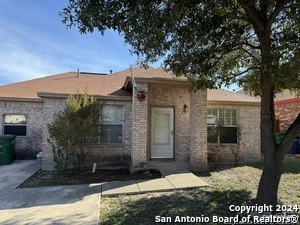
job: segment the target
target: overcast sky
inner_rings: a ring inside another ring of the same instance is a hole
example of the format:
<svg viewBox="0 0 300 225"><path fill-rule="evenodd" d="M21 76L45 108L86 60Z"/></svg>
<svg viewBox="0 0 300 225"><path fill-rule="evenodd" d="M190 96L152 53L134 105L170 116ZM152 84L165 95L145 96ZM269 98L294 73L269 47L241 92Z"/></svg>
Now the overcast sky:
<svg viewBox="0 0 300 225"><path fill-rule="evenodd" d="M76 28L70 29L66 29L65 25L61 22L62 18L59 16L59 12L68 5L68 0L0 0L0 85L27 80L39 77L72 71L77 71L78 67L82 71L108 73L111 68L114 72L129 68L129 65L133 64L137 61L137 56L131 56L129 51L130 46L124 44L124 39L117 34L111 31L106 32L104 37L97 33L81 35ZM157 63L155 67L161 65Z"/></svg>

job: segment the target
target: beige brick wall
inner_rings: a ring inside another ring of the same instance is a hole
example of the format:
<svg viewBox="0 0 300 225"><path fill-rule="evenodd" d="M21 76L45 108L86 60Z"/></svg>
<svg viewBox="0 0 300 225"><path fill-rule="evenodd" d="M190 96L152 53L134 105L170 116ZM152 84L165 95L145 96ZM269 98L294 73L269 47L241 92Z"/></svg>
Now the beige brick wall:
<svg viewBox="0 0 300 225"><path fill-rule="evenodd" d="M132 128L131 132L132 136L131 145L131 163L133 168L138 167L143 164L147 162L148 137L148 102L149 96L146 96L145 100L141 101L137 100L137 91L133 89L132 110ZM143 91L148 92L148 83L137 83L139 91Z"/></svg>
<svg viewBox="0 0 300 225"><path fill-rule="evenodd" d="M0 101L0 134L2 135L4 131L3 129L4 119L4 114L19 114L27 116L27 136L20 136L16 137L15 154L15 159L35 159L37 152L42 151L42 118L43 102L30 102L4 101Z"/></svg>
<svg viewBox="0 0 300 225"><path fill-rule="evenodd" d="M279 119L279 131L286 131L289 127L294 121L300 112L300 99L297 100L285 103L275 103L275 116L278 121Z"/></svg>
<svg viewBox="0 0 300 225"><path fill-rule="evenodd" d="M123 136L123 144L97 144L87 145L88 150L89 152L87 160L87 165L92 165L90 164L96 163L101 166L116 164L127 164L130 159L131 135L131 102L127 101L99 101L100 104L105 104L120 105L124 106L124 113ZM50 98L46 98L44 108L43 138L43 163L42 168L45 170L53 170L55 165L53 161L53 155L51 145L46 141L49 136L47 125L53 121L53 115L61 110L62 110L66 107L65 99Z"/></svg>
<svg viewBox="0 0 300 225"><path fill-rule="evenodd" d="M99 101L100 104L121 105L123 106L124 113L123 134L122 139L122 143L118 144L103 144L91 145L90 147L87 164L96 163L103 166L108 165L108 166L113 165L124 165L122 164L128 165L130 160L131 160L130 156L131 152L131 128L132 120L131 116L132 106L131 101Z"/></svg>
<svg viewBox="0 0 300 225"><path fill-rule="evenodd" d="M190 161L191 165L195 167L195 169L200 170L207 170L208 166L207 161L207 130L206 126L207 120L207 90L200 91L196 92L192 91L190 92L191 96L190 105L191 103L190 128L190 134L191 140L190 147L191 145Z"/></svg>
<svg viewBox="0 0 300 225"><path fill-rule="evenodd" d="M157 85L151 84L153 85L149 85L149 92L148 96L149 100L149 107L148 112L149 116L148 123L151 124L151 108L156 107L174 107L174 146L175 152L174 156L175 160L181 161L185 161L189 162L190 158L190 131L189 127L190 117L190 96L188 88L185 86L167 86ZM147 152L149 157L150 154L150 140L149 140ZM148 135L150 138L151 132L151 128L149 125L148 130ZM187 106L187 112L184 112L184 104L188 105Z"/></svg>
<svg viewBox="0 0 300 225"><path fill-rule="evenodd" d="M124 106L123 144L110 144L90 145L90 150L87 163L110 164L115 162L126 163L131 160L133 165L137 166L142 162L146 162L149 160L150 144L150 125L151 107L174 107L174 138L175 160L185 161L197 166L206 166L207 153L206 144L206 110L205 106L206 98L206 92L190 93L187 87L170 85L166 86L151 84L149 86L145 83L138 84L138 87L149 93L143 102L139 102L135 97L132 105L131 101L101 101L102 104L115 104ZM18 102L0 101L0 133L3 134L3 114L27 114L27 137L17 137L16 142L16 152L17 158L34 158L37 152L43 150L43 169L50 170L54 169L52 150L47 140L49 136L48 132L47 125L53 121L53 115L59 111L65 109L65 99L53 98L45 98L44 102ZM242 139L240 145L224 144L208 144L208 156L210 160L212 149L219 148L219 162L234 162L234 156L230 148L241 148L241 162L256 161L260 159L260 134L259 125L260 117L259 113L260 107L258 106L220 105L208 104L208 108L232 108L238 110L238 123L242 128ZM184 112L184 104L187 104L187 112Z"/></svg>
<svg viewBox="0 0 300 225"><path fill-rule="evenodd" d="M208 104L208 108L229 109L236 109L238 113L238 117L237 122L241 130L241 140L239 144L208 144L208 154L209 162L213 162L214 157L213 150L218 150L218 162L229 163L234 162L234 154L232 153L232 149L240 148L240 163L249 162L253 162L261 160L260 147L260 106L250 106L228 105L214 105Z"/></svg>
<svg viewBox="0 0 300 225"><path fill-rule="evenodd" d="M206 91L200 91L196 93L190 92L188 86L178 85L165 85L151 84L149 87L149 92L148 96L149 100L149 105L148 114L151 115L151 108L154 107L170 107L174 108L174 148L175 152L174 159L177 161L183 161L188 162L199 169L207 169L207 149L206 145L207 139L206 135L207 131L203 124L206 126L206 100L207 98ZM151 128L149 125L148 130L148 137L151 137ZM150 140L148 140L148 157L149 159L150 145ZM148 124L151 124L151 116L148 116ZM186 111L184 109L184 105L188 105Z"/></svg>
<svg viewBox="0 0 300 225"><path fill-rule="evenodd" d="M55 165L53 161L53 154L51 145L47 142L48 137L49 139L49 134L47 126L51 123L53 122L54 115L65 108L66 103L65 99L59 98L44 98L43 118L42 143L42 150L43 154L42 161L42 169L45 170L54 170Z"/></svg>

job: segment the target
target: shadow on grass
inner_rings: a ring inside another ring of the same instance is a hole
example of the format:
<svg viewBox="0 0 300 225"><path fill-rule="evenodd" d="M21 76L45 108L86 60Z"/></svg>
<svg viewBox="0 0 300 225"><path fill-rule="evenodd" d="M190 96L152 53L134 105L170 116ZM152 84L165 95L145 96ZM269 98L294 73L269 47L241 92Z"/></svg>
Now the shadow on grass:
<svg viewBox="0 0 300 225"><path fill-rule="evenodd" d="M215 164L217 165L210 164L209 166L209 170L205 172L194 171L193 173L197 176L202 177L210 177L212 172L220 172L225 170L229 170L237 168L246 166L255 168L263 170L263 162L255 162L257 163L239 164L236 166L233 164Z"/></svg>
<svg viewBox="0 0 300 225"><path fill-rule="evenodd" d="M258 162L245 164L240 164L237 166L236 166L233 164L217 164L215 165L211 164L208 172L193 172L198 176L207 177L211 176L211 172L220 172L222 171L240 167L247 166L262 170L264 166L263 160ZM299 174L300 172L300 158L298 157L292 157L287 155L284 160L283 166L283 170L282 174L289 173L295 174Z"/></svg>
<svg viewBox="0 0 300 225"><path fill-rule="evenodd" d="M229 205L248 205L251 201L250 196L250 192L243 190L223 190L214 191L199 189L191 191L183 191L144 195L136 198L132 196L130 197L103 199L104 204L100 204L104 207L100 209L100 225L120 224L146 224L144 225L157 224L155 221L156 216L167 217L171 217L172 222L168 224L186 224L184 223L175 223L175 216L183 217L187 216L194 217L210 217L218 215L221 216L235 216L238 214L229 210ZM196 225L201 223L192 223ZM203 223L206 224L214 224L212 223Z"/></svg>
<svg viewBox="0 0 300 225"><path fill-rule="evenodd" d="M288 156L285 156L283 165L282 170L282 174L289 173L295 174L299 174L300 172L300 158L293 157L286 155ZM250 166L254 168L261 169L262 171L264 163L262 162L257 162L259 163L251 164L247 165Z"/></svg>

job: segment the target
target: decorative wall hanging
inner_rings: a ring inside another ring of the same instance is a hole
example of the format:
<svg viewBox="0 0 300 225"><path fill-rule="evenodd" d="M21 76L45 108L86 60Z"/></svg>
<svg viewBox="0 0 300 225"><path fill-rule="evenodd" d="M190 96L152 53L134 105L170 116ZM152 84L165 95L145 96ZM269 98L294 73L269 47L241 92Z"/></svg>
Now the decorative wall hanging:
<svg viewBox="0 0 300 225"><path fill-rule="evenodd" d="M141 102L145 100L147 93L148 92L142 91L137 91L137 100Z"/></svg>
<svg viewBox="0 0 300 225"><path fill-rule="evenodd" d="M136 90L137 94L136 93L137 100L141 102L145 100L146 97L148 92L140 90L138 90L137 84L136 84L133 73L132 72L132 68L130 68L131 73L132 85L135 90Z"/></svg>

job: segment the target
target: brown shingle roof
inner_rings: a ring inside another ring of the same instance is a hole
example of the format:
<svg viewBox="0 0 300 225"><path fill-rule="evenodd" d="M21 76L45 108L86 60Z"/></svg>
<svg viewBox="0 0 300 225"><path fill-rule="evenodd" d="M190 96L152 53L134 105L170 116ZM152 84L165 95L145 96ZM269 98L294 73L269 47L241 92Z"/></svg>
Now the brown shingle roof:
<svg viewBox="0 0 300 225"><path fill-rule="evenodd" d="M38 95L39 92L47 93L60 94L75 94L78 89L82 91L87 87L90 94L97 95L105 95L127 96L131 94L125 90L121 89L127 76L131 75L130 69L118 72L107 75L91 73L87 73L81 72L78 77L77 72L71 72L34 79L32 80L5 85L0 87L0 97L5 98L25 98L32 99L39 98ZM142 68L137 67L133 69L133 73L138 76L155 69L150 67L146 70Z"/></svg>
<svg viewBox="0 0 300 225"><path fill-rule="evenodd" d="M216 101L233 102L260 102L260 100L254 97L247 95L233 92L221 89L211 89L213 90L208 90L207 95L208 102L209 101Z"/></svg>
<svg viewBox="0 0 300 225"><path fill-rule="evenodd" d="M177 77L170 71L166 71L164 68L160 67L147 71L144 72L146 73L138 74L133 73L134 77L141 78L165 78L181 80L188 80L184 77Z"/></svg>
<svg viewBox="0 0 300 225"><path fill-rule="evenodd" d="M286 100L293 99L298 99L299 97L299 96L295 94L290 94L292 93L288 90L285 90L281 93L279 93L275 94L274 101L274 102ZM248 92L244 92L244 90L242 89L236 92L237 93L243 94L246 95L251 96L255 97L254 96L252 95ZM255 96L256 97L254 98L260 99L260 96Z"/></svg>
<svg viewBox="0 0 300 225"><path fill-rule="evenodd" d="M79 77L77 72L71 72L54 75L17 83L6 85L0 87L0 98L35 99L40 99L37 93L58 94L75 94L78 90L83 91L87 88L89 93L93 95L108 96L131 96L131 93L122 88L127 77L131 77L131 71L129 69L107 75L101 74L80 72ZM208 101L251 102L259 102L259 100L250 96L235 93L219 89L220 90L208 90ZM151 68L146 69L137 67L132 69L132 74L137 78L156 78L154 79L165 78L179 80L186 80L186 78L176 78L172 72L167 72L162 68Z"/></svg>

